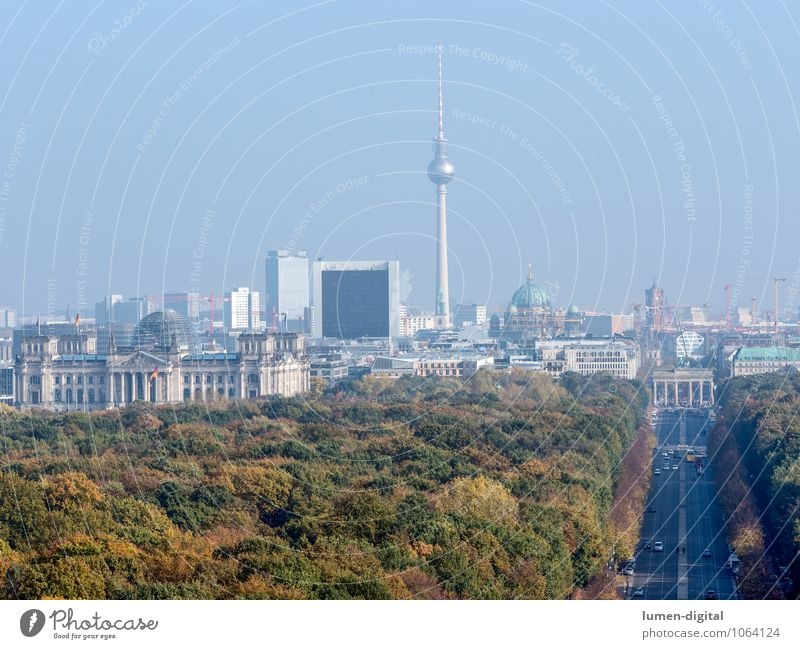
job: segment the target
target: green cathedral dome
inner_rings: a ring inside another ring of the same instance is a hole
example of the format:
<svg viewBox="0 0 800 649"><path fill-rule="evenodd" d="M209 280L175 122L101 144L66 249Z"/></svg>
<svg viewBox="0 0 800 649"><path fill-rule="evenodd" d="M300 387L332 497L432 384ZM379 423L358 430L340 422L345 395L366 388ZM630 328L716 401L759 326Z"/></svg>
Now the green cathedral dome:
<svg viewBox="0 0 800 649"><path fill-rule="evenodd" d="M533 283L532 272L530 266L526 283L519 287L512 296L511 302L511 306L517 309L521 309L537 307L549 307L551 303L549 298L546 293Z"/></svg>

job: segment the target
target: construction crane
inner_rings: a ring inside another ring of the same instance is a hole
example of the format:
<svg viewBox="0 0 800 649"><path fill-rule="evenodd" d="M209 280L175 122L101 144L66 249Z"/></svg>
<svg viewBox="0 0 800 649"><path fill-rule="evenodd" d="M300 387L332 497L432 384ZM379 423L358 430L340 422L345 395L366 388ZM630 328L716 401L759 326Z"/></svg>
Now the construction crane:
<svg viewBox="0 0 800 649"><path fill-rule="evenodd" d="M724 287L725 295L725 326L726 330L730 330L731 320L731 314L730 309L731 305L730 298L730 290L733 285L729 284Z"/></svg>
<svg viewBox="0 0 800 649"><path fill-rule="evenodd" d="M773 312L774 330L777 334L778 329L779 297L779 291L778 286L780 282L786 282L786 277L772 276L770 277L752 277L747 279L751 281L773 281ZM755 321L754 305L750 308L753 312L753 321Z"/></svg>

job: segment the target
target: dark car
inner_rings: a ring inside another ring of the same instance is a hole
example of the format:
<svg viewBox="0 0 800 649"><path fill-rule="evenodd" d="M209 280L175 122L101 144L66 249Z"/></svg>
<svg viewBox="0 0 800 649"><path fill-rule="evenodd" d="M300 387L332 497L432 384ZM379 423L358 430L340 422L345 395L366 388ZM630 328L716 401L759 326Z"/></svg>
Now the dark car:
<svg viewBox="0 0 800 649"><path fill-rule="evenodd" d="M644 548L646 550L650 550L651 548L651 541L650 543L649 541L645 543Z"/></svg>
<svg viewBox="0 0 800 649"><path fill-rule="evenodd" d="M707 590L705 595L705 599L708 600L716 600L717 598L716 591L714 590Z"/></svg>
<svg viewBox="0 0 800 649"><path fill-rule="evenodd" d="M652 513L656 512L656 508L654 504L651 504L648 509L649 514L650 513Z"/></svg>
<svg viewBox="0 0 800 649"><path fill-rule="evenodd" d="M702 554L703 558L710 558L712 555L711 550L708 548L706 548L703 552Z"/></svg>

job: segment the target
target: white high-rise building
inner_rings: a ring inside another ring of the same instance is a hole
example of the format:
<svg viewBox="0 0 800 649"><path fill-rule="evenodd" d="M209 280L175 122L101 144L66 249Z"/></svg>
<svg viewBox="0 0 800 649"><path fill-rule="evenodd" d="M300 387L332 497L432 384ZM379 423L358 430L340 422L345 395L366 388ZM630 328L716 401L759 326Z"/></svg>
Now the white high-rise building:
<svg viewBox="0 0 800 649"><path fill-rule="evenodd" d="M225 294L224 307L224 326L227 331L257 330L261 328L260 317L260 296L258 291L253 291L247 287L239 287Z"/></svg>
<svg viewBox="0 0 800 649"><path fill-rule="evenodd" d="M309 307L309 262L306 251L269 250L265 263L266 279L266 315L268 327L275 320L279 329L291 331L307 331L309 323L306 321Z"/></svg>

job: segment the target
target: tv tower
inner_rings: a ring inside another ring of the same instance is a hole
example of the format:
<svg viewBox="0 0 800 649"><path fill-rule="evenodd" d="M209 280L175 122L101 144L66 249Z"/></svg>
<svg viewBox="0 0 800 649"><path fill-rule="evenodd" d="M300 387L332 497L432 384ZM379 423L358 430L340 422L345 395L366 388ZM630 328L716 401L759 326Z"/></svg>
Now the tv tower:
<svg viewBox="0 0 800 649"><path fill-rule="evenodd" d="M450 328L448 277L448 254L446 220L447 211L446 204L447 184L454 178L454 165L448 160L443 127L442 57L443 47L440 41L437 48L438 64L438 134L433 140L434 157L428 166L427 171L428 177L437 187L437 231L435 324L437 328Z"/></svg>

